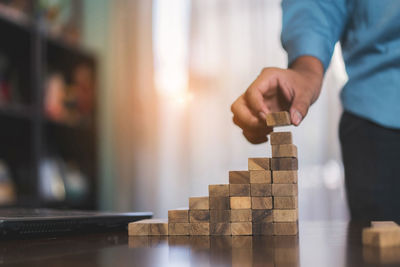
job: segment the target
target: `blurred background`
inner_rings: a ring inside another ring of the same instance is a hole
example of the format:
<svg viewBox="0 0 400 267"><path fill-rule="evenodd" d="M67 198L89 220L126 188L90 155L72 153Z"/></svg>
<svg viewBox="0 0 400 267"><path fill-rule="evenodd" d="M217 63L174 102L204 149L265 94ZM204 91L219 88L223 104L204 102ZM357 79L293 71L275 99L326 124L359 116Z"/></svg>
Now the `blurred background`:
<svg viewBox="0 0 400 267"><path fill-rule="evenodd" d="M166 217L168 209L188 206L188 196L208 195L208 184L228 183L228 170L247 170L247 158L269 156L269 144L252 145L245 140L239 128L233 126L230 105L250 84L264 67L274 66L286 68L287 56L280 43L281 17L280 0L35 0L0 0L0 199L0 205L9 206L13 205L125 211L153 211L157 217ZM347 79L338 45L325 78L321 96L300 127L283 129L293 131L295 143L299 151L299 198L300 220L339 220L348 218L338 134L338 123L342 109L339 100L339 90Z"/></svg>

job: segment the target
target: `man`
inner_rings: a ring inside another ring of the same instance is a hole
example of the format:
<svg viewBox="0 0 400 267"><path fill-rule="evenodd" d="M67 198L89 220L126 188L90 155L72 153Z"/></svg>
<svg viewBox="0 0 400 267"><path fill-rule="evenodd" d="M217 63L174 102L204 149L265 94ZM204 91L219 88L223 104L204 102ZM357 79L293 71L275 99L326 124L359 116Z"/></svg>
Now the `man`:
<svg viewBox="0 0 400 267"><path fill-rule="evenodd" d="M316 101L319 95L324 74L329 64L336 42L340 41L349 79L341 93L341 99L344 110L339 129L345 173L347 194L352 219L400 220L400 0L283 0L283 25L281 38L283 46L288 53L289 69L265 68L247 90L232 104L233 122L243 129L243 134L250 142L255 144L267 141L266 135L273 130L265 125L265 114L275 111L288 110L293 124L298 126L306 115L310 105Z"/></svg>

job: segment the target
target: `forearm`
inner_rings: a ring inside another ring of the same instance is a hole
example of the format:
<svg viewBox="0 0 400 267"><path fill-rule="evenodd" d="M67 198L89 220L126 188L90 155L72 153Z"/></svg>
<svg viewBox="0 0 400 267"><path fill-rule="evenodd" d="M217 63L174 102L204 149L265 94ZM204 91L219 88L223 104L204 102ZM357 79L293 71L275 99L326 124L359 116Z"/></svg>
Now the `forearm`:
<svg viewBox="0 0 400 267"><path fill-rule="evenodd" d="M288 68L295 71L306 78L309 84L308 84L307 88L313 92L311 92L312 98L312 104L316 101L319 95L321 90L324 73L324 69L323 65L320 60L315 57L311 56L299 56Z"/></svg>

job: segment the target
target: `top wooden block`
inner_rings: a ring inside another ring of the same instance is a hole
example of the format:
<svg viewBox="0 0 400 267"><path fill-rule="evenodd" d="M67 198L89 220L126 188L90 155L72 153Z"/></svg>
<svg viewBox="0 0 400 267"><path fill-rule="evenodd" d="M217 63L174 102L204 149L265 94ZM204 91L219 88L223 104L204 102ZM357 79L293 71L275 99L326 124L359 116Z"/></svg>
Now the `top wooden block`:
<svg viewBox="0 0 400 267"><path fill-rule="evenodd" d="M399 227L398 224L393 221L371 221L371 227L374 228L386 228L395 227Z"/></svg>
<svg viewBox="0 0 400 267"><path fill-rule="evenodd" d="M229 171L229 183L232 184L249 184L250 182L250 176L249 171Z"/></svg>
<svg viewBox="0 0 400 267"><path fill-rule="evenodd" d="M171 223L188 223L189 221L189 210L187 209L177 209L175 210L169 210L168 213L168 222Z"/></svg>
<svg viewBox="0 0 400 267"><path fill-rule="evenodd" d="M229 197L229 184L218 184L216 185L209 185L209 197Z"/></svg>
<svg viewBox="0 0 400 267"><path fill-rule="evenodd" d="M248 169L251 170L269 170L271 169L270 162L270 158L249 158L248 161Z"/></svg>
<svg viewBox="0 0 400 267"><path fill-rule="evenodd" d="M266 114L266 122L267 126L273 127L274 126L284 126L291 125L291 121L289 112L285 111L281 111L283 112L278 112L270 113Z"/></svg>
<svg viewBox="0 0 400 267"><path fill-rule="evenodd" d="M272 132L270 135L270 141L271 145L278 145L289 144L293 144L292 135L292 133L290 132Z"/></svg>
<svg viewBox="0 0 400 267"><path fill-rule="evenodd" d="M209 208L209 197L190 197L189 200L189 209L192 210L208 210Z"/></svg>

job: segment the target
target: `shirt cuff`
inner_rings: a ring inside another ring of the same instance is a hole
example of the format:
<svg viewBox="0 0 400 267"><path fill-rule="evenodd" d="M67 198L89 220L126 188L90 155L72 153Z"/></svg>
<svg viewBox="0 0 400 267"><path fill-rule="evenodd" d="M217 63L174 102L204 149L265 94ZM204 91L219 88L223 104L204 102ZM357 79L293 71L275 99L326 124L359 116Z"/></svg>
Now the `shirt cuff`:
<svg viewBox="0 0 400 267"><path fill-rule="evenodd" d="M286 40L282 40L283 46L288 54L288 63L289 65L299 57L302 56L311 56L315 57L320 60L323 65L325 72L329 65L334 48L334 43L332 47L329 41L319 34L308 32L300 36L292 36L291 39Z"/></svg>

